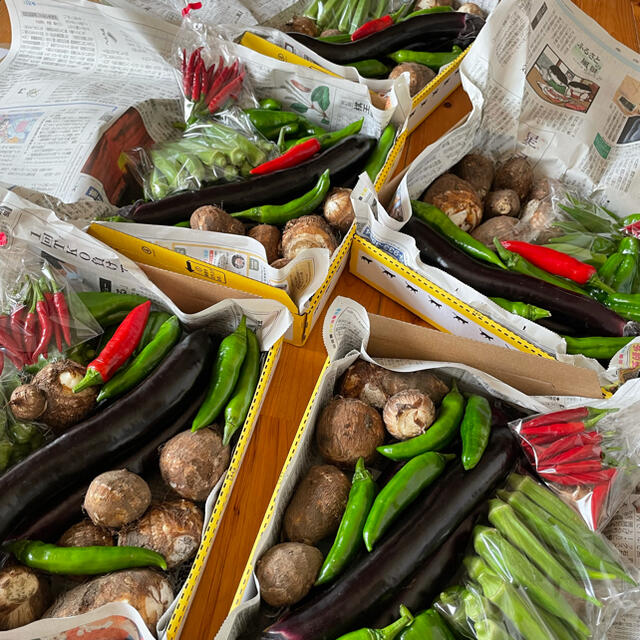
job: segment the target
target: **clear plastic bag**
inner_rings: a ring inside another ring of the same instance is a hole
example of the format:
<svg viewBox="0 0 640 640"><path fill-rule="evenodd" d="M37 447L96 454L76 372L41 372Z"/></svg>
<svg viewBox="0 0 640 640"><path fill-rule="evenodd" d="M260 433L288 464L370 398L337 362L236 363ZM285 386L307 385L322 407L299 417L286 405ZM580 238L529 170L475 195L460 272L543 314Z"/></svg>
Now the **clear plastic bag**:
<svg viewBox="0 0 640 640"><path fill-rule="evenodd" d="M79 299L70 285L63 270L26 250L17 249L7 261L7 267L3 269L1 295L3 313L0 317L0 352L4 357L4 367L9 362L20 372L26 366L35 364L41 355L46 358L55 354L62 354L68 349L99 335L103 330Z"/></svg>
<svg viewBox="0 0 640 640"><path fill-rule="evenodd" d="M510 427L518 436L529 462L554 492L558 495L580 515L591 530L602 530L623 502L634 490L640 481L640 448L637 430L637 413L640 408L637 403L623 409L605 410L584 406L559 412L534 416L510 423Z"/></svg>
<svg viewBox="0 0 640 640"><path fill-rule="evenodd" d="M462 575L441 593L434 606L458 636L480 640L517 638L525 640L587 638L604 639L615 616L633 603L638 596L636 570L628 567L615 548L602 536L589 530L581 518L548 489L529 476L513 473L508 478L505 488L489 499L487 518L474 527Z"/></svg>

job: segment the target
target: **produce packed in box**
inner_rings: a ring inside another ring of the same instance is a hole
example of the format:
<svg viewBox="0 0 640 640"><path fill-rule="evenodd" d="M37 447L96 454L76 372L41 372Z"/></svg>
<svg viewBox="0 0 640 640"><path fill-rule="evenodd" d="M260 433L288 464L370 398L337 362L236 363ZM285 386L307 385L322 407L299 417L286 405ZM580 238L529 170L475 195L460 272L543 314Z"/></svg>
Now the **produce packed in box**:
<svg viewBox="0 0 640 640"><path fill-rule="evenodd" d="M362 214L359 224L363 236L426 276L438 286L550 354L582 354L606 363L638 333L638 243L633 231L635 194L633 166L623 154L630 139L610 133L607 144L616 145L617 153L605 153L591 132L602 129L605 113L622 128L625 122L612 98L620 90L617 73L607 76L605 70L619 65L598 43L615 41L575 9L566 14L563 0L553 0L545 13L516 0L506 0L496 8L461 67L463 85L474 106L468 121L425 149L410 166L388 208ZM601 53L600 70L579 73L573 62L577 40ZM551 26L562 14L576 29L551 52ZM523 28L506 60L500 56L501 41L518 26L536 24L536 32ZM544 89L562 85L564 98L549 98ZM631 71L633 52L621 50L622 65Z"/></svg>
<svg viewBox="0 0 640 640"><path fill-rule="evenodd" d="M273 497L239 590L242 600L223 625L218 638L312 639L403 638L604 638L616 615L638 602L637 572L602 535L592 532L585 521L534 474L507 423L515 417L537 412L530 427L545 430L563 420L558 408L578 398L532 397L483 372L461 363L371 359L363 347L377 336L369 335L365 311L354 302L339 297L329 310L324 334L332 356L319 381ZM622 413L633 394L614 397L592 413ZM391 328L380 339L386 353L392 351L393 336Z"/></svg>
<svg viewBox="0 0 640 640"><path fill-rule="evenodd" d="M191 566L197 553L206 553L203 540L210 544L212 532L207 527L220 492L229 469L236 473L256 414L256 392L267 355L260 343L270 339L268 325L244 315L238 306L207 309L206 321L193 329L193 316L175 311L192 326L186 326L136 266L78 230L50 217L47 235L58 249L42 246L43 212L16 209L12 214L16 232L1 251L8 267L3 273L2 292L6 308L0 335L0 354L6 356L0 386L4 401L0 437L1 505L0 638L14 639L41 636L42 620L85 614L110 603L121 603L116 613L138 626L140 637L164 637L185 582L194 583ZM123 267L115 277L104 264L111 260ZM93 268L83 263L82 255L94 255ZM98 291L90 287L97 279L106 290ZM90 620L94 623L106 615L101 609ZM120 292L108 290L113 283L113 276Z"/></svg>

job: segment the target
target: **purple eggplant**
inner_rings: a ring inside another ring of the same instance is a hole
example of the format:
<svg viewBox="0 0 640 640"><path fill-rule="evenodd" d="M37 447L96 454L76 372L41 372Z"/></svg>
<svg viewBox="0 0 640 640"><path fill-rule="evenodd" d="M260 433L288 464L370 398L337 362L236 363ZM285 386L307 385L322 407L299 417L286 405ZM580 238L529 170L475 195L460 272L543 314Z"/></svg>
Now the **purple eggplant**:
<svg viewBox="0 0 640 640"><path fill-rule="evenodd" d="M484 24L484 19L467 13L448 12L422 15L396 24L384 30L353 42L343 43L332 43L323 41L301 33L289 33L290 36L322 57L336 64L346 64L362 60L383 57L400 49L410 48L431 51L450 49L455 45L464 49L473 43Z"/></svg>
<svg viewBox="0 0 640 640"><path fill-rule="evenodd" d="M420 259L427 264L438 267L487 296L497 296L537 305L550 311L554 320L591 335L615 336L640 335L640 323L628 322L623 318L591 298L556 286L534 277L503 270L472 258L449 242L445 237L414 216L403 228L403 232L413 237L420 252Z"/></svg>
<svg viewBox="0 0 640 640"><path fill-rule="evenodd" d="M426 492L416 501L408 517L398 523L372 552L362 556L331 586L267 628L260 637L264 640L332 640L353 629L366 626L379 612L379 608L392 598L399 586L447 540L456 529L496 487L514 467L518 459L519 447L508 428L500 426L493 428L487 449L479 464L469 472L464 472L460 462L454 465Z"/></svg>
<svg viewBox="0 0 640 640"><path fill-rule="evenodd" d="M71 493L93 476L111 467L113 458L143 445L181 411L191 396L192 389L197 389L206 384L209 374L207 365L211 342L205 331L201 330L191 334L175 346L156 369L141 383L124 396L89 418L81 422L7 471L0 479L0 539L4 539L6 535L49 504L53 503L62 495Z"/></svg>

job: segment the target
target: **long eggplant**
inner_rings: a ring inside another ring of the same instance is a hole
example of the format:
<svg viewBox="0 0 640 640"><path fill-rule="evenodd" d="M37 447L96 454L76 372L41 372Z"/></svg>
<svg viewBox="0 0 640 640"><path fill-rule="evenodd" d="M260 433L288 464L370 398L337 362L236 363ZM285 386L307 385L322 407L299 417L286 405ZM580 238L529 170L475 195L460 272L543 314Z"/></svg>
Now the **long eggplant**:
<svg viewBox="0 0 640 640"><path fill-rule="evenodd" d="M173 224L186 220L196 208L204 205L213 204L221 206L229 213L264 204L280 204L297 197L312 187L327 168L330 172L332 186L351 186L363 170L368 158L377 142L374 138L358 135L348 137L320 154L292 168L252 178L242 181L210 186L198 191L189 191L152 202L139 201L121 208L117 214L138 223L161 224Z"/></svg>
<svg viewBox="0 0 640 640"><path fill-rule="evenodd" d="M114 456L146 442L165 426L167 418L175 419L176 413L182 410L191 390L205 385L208 372L207 365L211 342L206 332L202 329L188 336L176 346L148 378L120 399L72 428L7 471L0 479L0 540L31 514L45 508L64 492L71 492L100 471Z"/></svg>
<svg viewBox="0 0 640 640"><path fill-rule="evenodd" d="M290 36L322 57L331 62L342 65L367 59L379 58L400 49L415 48L430 51L436 51L456 45L464 49L473 43L484 24L484 20L476 15L454 12L421 15L394 25L389 28L353 42L343 43L332 43L323 41L301 33L289 33Z"/></svg>
<svg viewBox="0 0 640 640"><path fill-rule="evenodd" d="M499 296L540 306L550 311L554 320L562 324L570 326L589 335L616 336L640 335L640 324L628 321L591 298L561 288L534 277L503 270L476 260L457 248L443 236L416 217L412 217L402 230L413 237L420 252L420 257L423 262L441 269L487 296Z"/></svg>
<svg viewBox="0 0 640 640"><path fill-rule="evenodd" d="M106 470L123 468L139 475L143 475L157 469L160 446L181 431L187 429L205 397L206 388L204 385L191 391L187 401L179 406L175 420L166 417L167 425L157 435L140 447L134 447L133 452L128 451L106 461L104 468L94 469L94 475ZM21 527L11 532L9 538L18 538L54 541L70 526L81 518L83 500L90 483L89 479L79 487L58 501L51 509L45 510L42 505L36 514L36 519L29 522L23 522Z"/></svg>
<svg viewBox="0 0 640 640"><path fill-rule="evenodd" d="M465 519L435 553L430 556L402 585L394 594L392 599L386 603L378 615L371 624L371 628L382 628L390 624L396 619L399 607L404 604L409 610L419 612L430 606L432 601L447 585L462 562L471 538L472 529L482 514L486 513L488 505L484 503Z"/></svg>
<svg viewBox="0 0 640 640"><path fill-rule="evenodd" d="M265 630L260 637L265 640L332 640L350 630L365 626L378 612L379 604L391 598L399 586L437 549L444 543L460 524L496 487L514 467L518 459L519 447L507 427L498 426L493 428L487 449L479 464L471 471L465 473L460 463L455 464L415 503L410 515L396 525L379 546L359 559L336 583L296 610L286 615Z"/></svg>

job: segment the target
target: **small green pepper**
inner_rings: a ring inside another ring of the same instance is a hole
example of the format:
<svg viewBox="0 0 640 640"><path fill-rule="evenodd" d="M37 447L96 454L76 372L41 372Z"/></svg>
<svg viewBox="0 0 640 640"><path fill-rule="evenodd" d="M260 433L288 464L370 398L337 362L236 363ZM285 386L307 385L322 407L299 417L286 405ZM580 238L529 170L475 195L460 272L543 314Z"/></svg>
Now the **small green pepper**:
<svg viewBox="0 0 640 640"><path fill-rule="evenodd" d="M167 566L164 557L160 554L147 548L121 546L61 547L39 541L22 540L2 544L3 550L12 553L20 563L31 568L55 574L72 575L93 575L106 573L123 569L154 566L166 570Z"/></svg>
<svg viewBox="0 0 640 640"><path fill-rule="evenodd" d="M232 395L225 409L225 420L223 440L223 445L227 446L235 432L244 424L257 386L260 373L260 349L258 340L255 333L247 327L247 351L237 383Z"/></svg>
<svg viewBox="0 0 640 640"><path fill-rule="evenodd" d="M265 224L284 224L290 220L312 212L323 202L330 187L330 171L326 169L312 189L300 197L282 205L262 205L231 214L235 218L243 218Z"/></svg>
<svg viewBox="0 0 640 640"><path fill-rule="evenodd" d="M384 166L388 155L394 143L396 134L396 127L390 122L382 132L376 146L369 157L365 166L364 170L372 181L375 182L378 175Z"/></svg>
<svg viewBox="0 0 640 640"><path fill-rule="evenodd" d="M615 274L622 260L623 256L621 253L615 252L609 256L603 265L598 270L598 276L602 282L608 286L612 285Z"/></svg>
<svg viewBox="0 0 640 640"><path fill-rule="evenodd" d="M279 133L281 128L288 125L296 125L298 128L300 124L300 115L294 112L262 108L258 109L246 109L245 112L256 129L268 139L277 139Z"/></svg>
<svg viewBox="0 0 640 640"><path fill-rule="evenodd" d="M259 105L261 109L265 109L269 110L278 111L282 109L282 103L274 98L264 98L259 101Z"/></svg>
<svg viewBox="0 0 640 640"><path fill-rule="evenodd" d="M337 34L326 36L321 36L316 39L324 42L341 43L347 43L351 41L351 37L349 33L340 33L342 34Z"/></svg>
<svg viewBox="0 0 640 640"><path fill-rule="evenodd" d="M342 571L353 558L362 544L362 538L364 526L376 493L376 485L370 472L366 470L363 458L359 458L355 468L347 504L333 544L324 561L315 584L320 585L333 581Z"/></svg>
<svg viewBox="0 0 640 640"><path fill-rule="evenodd" d="M238 380L247 349L246 317L243 316L238 328L221 342L218 351L214 365L212 377L205 399L192 423L192 431L196 431L213 423L220 413L231 395Z"/></svg>
<svg viewBox="0 0 640 640"><path fill-rule="evenodd" d="M388 66L379 60L375 59L367 59L348 63L344 66L349 66L355 68L362 77L369 78L382 78L387 76L390 70Z"/></svg>
<svg viewBox="0 0 640 640"><path fill-rule="evenodd" d="M431 14L434 13L439 13L450 12L454 9L450 6L438 6L416 11L409 14L402 19L402 22L418 16ZM406 7L408 5L411 3L407 3Z"/></svg>
<svg viewBox="0 0 640 640"><path fill-rule="evenodd" d="M640 245L637 239L630 236L625 236L621 241L618 248L618 252L622 254L622 258L616 271L611 285L618 293L631 293L638 265L639 251Z"/></svg>
<svg viewBox="0 0 640 640"><path fill-rule="evenodd" d="M640 221L640 213L634 213L636 214L631 214L625 217L622 221L622 225L624 226L628 226L636 222Z"/></svg>
<svg viewBox="0 0 640 640"><path fill-rule="evenodd" d="M402 605L400 607L400 618L383 629L375 629L365 628L342 635L338 640L394 640L402 630L410 624L414 618L407 608Z"/></svg>
<svg viewBox="0 0 640 640"><path fill-rule="evenodd" d="M603 360L609 360L622 348L635 338L633 337L589 337L577 338L569 336L561 336L565 339L568 354L581 354L587 357Z"/></svg>
<svg viewBox="0 0 640 640"><path fill-rule="evenodd" d="M473 469L479 462L488 444L491 427L492 412L488 401L484 397L476 395L470 395L467 401L463 418L460 427L460 432L462 440L462 463L465 470Z"/></svg>
<svg viewBox="0 0 640 640"><path fill-rule="evenodd" d="M189 220L185 221L182 221L174 224L174 226L179 227L185 228L189 228L191 227L190 222Z"/></svg>
<svg viewBox="0 0 640 640"><path fill-rule="evenodd" d="M512 301L498 297L491 297L490 299L499 306L508 311L529 320L534 321L552 316L550 312L534 305L517 301Z"/></svg>
<svg viewBox="0 0 640 640"><path fill-rule="evenodd" d="M165 311L152 311L150 314L139 344L134 351L132 355L136 356L148 345L158 332L161 326L173 316Z"/></svg>
<svg viewBox="0 0 640 640"><path fill-rule="evenodd" d="M88 292L77 292L77 296L81 302L85 305L88 311L103 328L117 323L121 322L132 309L145 302L147 298L141 296L130 294L121 294L109 292L100 292L90 291Z"/></svg>
<svg viewBox="0 0 640 640"><path fill-rule="evenodd" d="M456 436L464 413L465 401L463 396L458 390L456 382L453 381L451 389L442 401L436 421L431 425L425 433L410 439L390 445L384 445L377 448L378 452L385 456L394 460L402 460L411 458L428 451L440 451L449 445Z"/></svg>
<svg viewBox="0 0 640 640"><path fill-rule="evenodd" d="M454 636L448 628L439 614L433 609L428 609L415 617L412 623L407 627L403 631L399 637L399 640L454 640Z"/></svg>
<svg viewBox="0 0 640 640"><path fill-rule="evenodd" d="M285 148L288 149L298 144L305 142L313 137L317 138L320 143L322 148L327 148L336 144L345 138L359 133L364 122L364 118L361 119L352 123L337 131L314 136L310 136L285 142Z"/></svg>
<svg viewBox="0 0 640 640"><path fill-rule="evenodd" d="M407 63L417 63L431 68L436 71L442 67L451 63L459 57L462 53L462 49L458 46L454 46L451 52L425 52L409 50L399 50L387 55L398 64Z"/></svg>
<svg viewBox="0 0 640 640"><path fill-rule="evenodd" d="M413 458L404 465L389 481L377 496L366 520L363 531L363 537L367 550L371 551L376 543L406 508L429 486L441 475L448 461L456 457L451 454L442 454L430 451Z"/></svg>

